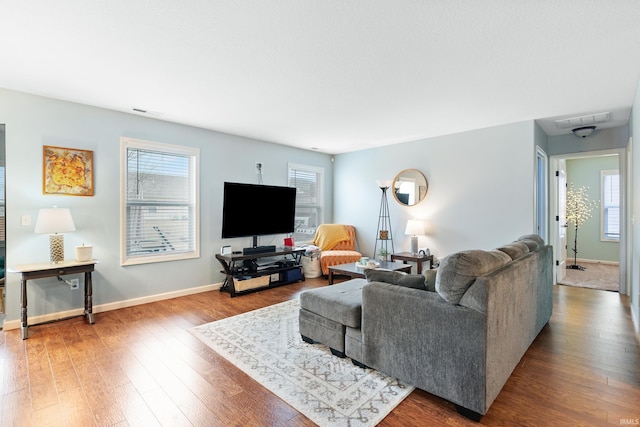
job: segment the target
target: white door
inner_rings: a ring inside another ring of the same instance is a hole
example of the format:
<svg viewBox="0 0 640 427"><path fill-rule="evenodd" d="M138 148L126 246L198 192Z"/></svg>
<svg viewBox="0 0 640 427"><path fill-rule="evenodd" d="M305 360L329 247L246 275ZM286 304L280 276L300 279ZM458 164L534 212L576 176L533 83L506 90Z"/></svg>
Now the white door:
<svg viewBox="0 0 640 427"><path fill-rule="evenodd" d="M566 161L563 159L558 161L557 182L557 193L558 197L557 204L558 208L557 219L558 234L559 238L558 263L556 278L556 283L558 283L565 277L566 273L567 241L566 203L566 191L567 187L566 166Z"/></svg>

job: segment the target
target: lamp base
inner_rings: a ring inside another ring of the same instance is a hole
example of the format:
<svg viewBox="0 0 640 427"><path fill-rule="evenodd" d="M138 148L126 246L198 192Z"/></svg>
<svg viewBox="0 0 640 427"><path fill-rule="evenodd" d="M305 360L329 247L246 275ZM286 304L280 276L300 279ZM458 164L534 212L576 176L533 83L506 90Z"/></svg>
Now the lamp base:
<svg viewBox="0 0 640 427"><path fill-rule="evenodd" d="M418 254L418 236L414 235L415 236L411 236L411 254L414 255Z"/></svg>
<svg viewBox="0 0 640 427"><path fill-rule="evenodd" d="M64 260L64 238L62 234L52 234L48 237L50 237L50 262L53 264L62 263Z"/></svg>

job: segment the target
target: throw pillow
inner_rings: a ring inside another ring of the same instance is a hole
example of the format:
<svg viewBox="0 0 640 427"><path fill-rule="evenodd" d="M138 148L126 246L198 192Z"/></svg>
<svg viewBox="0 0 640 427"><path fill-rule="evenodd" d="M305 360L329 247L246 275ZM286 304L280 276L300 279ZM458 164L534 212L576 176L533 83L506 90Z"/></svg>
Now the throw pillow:
<svg viewBox="0 0 640 427"><path fill-rule="evenodd" d="M368 282L382 282L415 289L426 290L425 281L425 276L421 275L408 274L402 272L385 270L375 269L367 269L365 272L365 276Z"/></svg>
<svg viewBox="0 0 640 427"><path fill-rule="evenodd" d="M431 269L430 270L426 270L423 274L425 278L425 282L426 290L428 291L435 292L435 286L437 273L437 269Z"/></svg>
<svg viewBox="0 0 640 427"><path fill-rule="evenodd" d="M511 258L506 253L496 250L487 251L477 250L469 250L456 253L444 258L440 264L436 278L436 290L441 297L452 304L458 304L463 295L476 279L476 278L494 270L510 262Z"/></svg>

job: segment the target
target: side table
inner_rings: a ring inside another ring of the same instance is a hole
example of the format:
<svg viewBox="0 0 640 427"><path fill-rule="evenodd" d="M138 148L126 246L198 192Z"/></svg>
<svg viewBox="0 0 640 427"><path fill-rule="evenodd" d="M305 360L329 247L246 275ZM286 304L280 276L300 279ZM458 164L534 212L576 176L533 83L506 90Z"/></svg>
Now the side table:
<svg viewBox="0 0 640 427"><path fill-rule="evenodd" d="M28 338L27 294L27 281L34 279L56 277L66 275L84 273L84 315L90 324L94 324L94 320L92 310L92 276L97 260L81 261L65 261L56 264L48 263L22 264L8 269L8 273L21 273L21 331L23 340Z"/></svg>
<svg viewBox="0 0 640 427"><path fill-rule="evenodd" d="M403 252L399 253L391 254L391 261L400 260L398 261L403 261L404 265L408 262L416 262L417 266L417 273L420 274L422 273L422 264L427 261L429 261L429 269L431 269L433 265L433 255L425 255L413 254L409 252Z"/></svg>

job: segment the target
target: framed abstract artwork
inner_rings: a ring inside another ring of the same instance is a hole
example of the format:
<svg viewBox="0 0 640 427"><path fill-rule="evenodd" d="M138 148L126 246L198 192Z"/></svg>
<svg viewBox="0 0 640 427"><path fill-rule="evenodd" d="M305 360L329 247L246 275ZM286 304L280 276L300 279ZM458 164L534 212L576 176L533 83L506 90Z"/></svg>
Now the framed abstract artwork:
<svg viewBox="0 0 640 427"><path fill-rule="evenodd" d="M94 196L93 151L69 148L49 146L43 146L43 194L48 195L63 195L86 196Z"/></svg>

